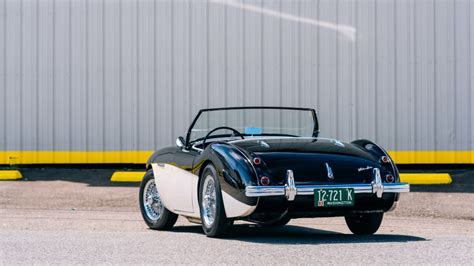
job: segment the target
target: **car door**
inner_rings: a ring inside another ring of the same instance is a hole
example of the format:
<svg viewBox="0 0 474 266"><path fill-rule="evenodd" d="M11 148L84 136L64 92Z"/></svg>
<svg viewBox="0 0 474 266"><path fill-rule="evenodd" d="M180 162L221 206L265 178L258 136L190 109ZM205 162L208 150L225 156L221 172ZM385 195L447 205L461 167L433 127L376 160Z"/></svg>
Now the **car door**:
<svg viewBox="0 0 474 266"><path fill-rule="evenodd" d="M181 189L180 195L181 203L179 211L190 213L199 213L199 208L195 203L193 199L197 199L196 195L198 182L198 176L191 173L192 169L194 160L198 154L197 152L191 149L189 150L182 148L176 152L174 157L176 165L182 172L182 175L179 176L179 180L177 180Z"/></svg>
<svg viewBox="0 0 474 266"><path fill-rule="evenodd" d="M198 177L192 174L191 171L194 159L197 155L197 151L187 150L182 148L178 148L169 155L169 160L159 160L159 163L152 164L156 184L162 200L165 206L171 211L178 214L194 217L199 214L199 209L195 199L198 181Z"/></svg>

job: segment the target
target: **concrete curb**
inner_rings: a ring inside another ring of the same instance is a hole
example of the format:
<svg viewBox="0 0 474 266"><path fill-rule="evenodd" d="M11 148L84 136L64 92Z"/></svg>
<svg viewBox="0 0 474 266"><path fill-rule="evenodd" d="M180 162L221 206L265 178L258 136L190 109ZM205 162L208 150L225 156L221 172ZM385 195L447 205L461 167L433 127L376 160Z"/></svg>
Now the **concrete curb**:
<svg viewBox="0 0 474 266"><path fill-rule="evenodd" d="M400 174L400 178L402 182L406 182L413 185L443 185L450 184L452 183L452 179L450 175L446 173L403 173L405 174Z"/></svg>
<svg viewBox="0 0 474 266"><path fill-rule="evenodd" d="M23 177L20 171L16 170L0 170L0 180L17 180L23 178Z"/></svg>
<svg viewBox="0 0 474 266"><path fill-rule="evenodd" d="M122 171L117 171L112 175L111 180L113 182L141 182L146 172L142 172Z"/></svg>

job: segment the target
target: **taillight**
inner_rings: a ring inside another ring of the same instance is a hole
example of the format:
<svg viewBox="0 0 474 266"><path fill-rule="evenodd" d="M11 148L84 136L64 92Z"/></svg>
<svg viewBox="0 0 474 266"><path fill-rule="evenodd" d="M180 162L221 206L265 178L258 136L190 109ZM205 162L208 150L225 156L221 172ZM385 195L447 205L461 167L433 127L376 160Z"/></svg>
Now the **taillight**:
<svg viewBox="0 0 474 266"><path fill-rule="evenodd" d="M390 163L390 158L387 156L382 156L380 160L381 162L386 164L389 163Z"/></svg>
<svg viewBox="0 0 474 266"><path fill-rule="evenodd" d="M260 184L266 186L270 184L270 179L266 176L261 176L260 179Z"/></svg>
<svg viewBox="0 0 474 266"><path fill-rule="evenodd" d="M394 176L390 174L389 174L385 176L385 179L387 183L393 183L395 180Z"/></svg>
<svg viewBox="0 0 474 266"><path fill-rule="evenodd" d="M255 157L254 159L253 157L253 161L254 165L258 165L257 166L261 164L261 159L259 157Z"/></svg>

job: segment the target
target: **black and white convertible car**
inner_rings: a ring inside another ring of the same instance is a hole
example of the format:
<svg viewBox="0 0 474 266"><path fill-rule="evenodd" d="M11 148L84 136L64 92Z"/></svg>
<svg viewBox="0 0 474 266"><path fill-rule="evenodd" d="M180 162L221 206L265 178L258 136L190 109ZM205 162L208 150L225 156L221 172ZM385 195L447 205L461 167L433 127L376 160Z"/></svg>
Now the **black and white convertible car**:
<svg viewBox="0 0 474 266"><path fill-rule="evenodd" d="M395 209L400 193L409 191L409 184L400 182L397 167L383 148L368 140L357 140L350 143L344 143L334 139L318 138L319 128L315 110L303 108L259 107L240 107L201 110L191 124L185 138L179 136L175 146L158 150L147 161L147 172L141 184L139 200L141 212L146 223L152 229L164 230L172 228L180 214L192 222L200 222L206 235L212 237L224 236L236 220L245 220L265 226L281 226L287 224L292 218L312 217L344 216L349 229L356 234L373 234L378 230L383 218L383 213Z"/></svg>

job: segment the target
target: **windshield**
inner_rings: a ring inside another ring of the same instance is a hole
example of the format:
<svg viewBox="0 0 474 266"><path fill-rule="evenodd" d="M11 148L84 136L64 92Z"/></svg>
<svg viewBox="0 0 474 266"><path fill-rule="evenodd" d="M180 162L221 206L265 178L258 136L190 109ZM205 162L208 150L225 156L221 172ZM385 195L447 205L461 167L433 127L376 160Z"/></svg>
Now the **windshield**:
<svg viewBox="0 0 474 266"><path fill-rule="evenodd" d="M316 136L317 132L317 122L315 113L313 109L284 108L274 107L245 107L241 108L227 108L202 110L198 115L192 125L188 133L188 143L191 143L202 140L209 132L218 127L230 127L238 131L244 136L280 136L303 137L309 137ZM232 133L230 130L220 130L213 133L209 138L213 138L228 136Z"/></svg>

